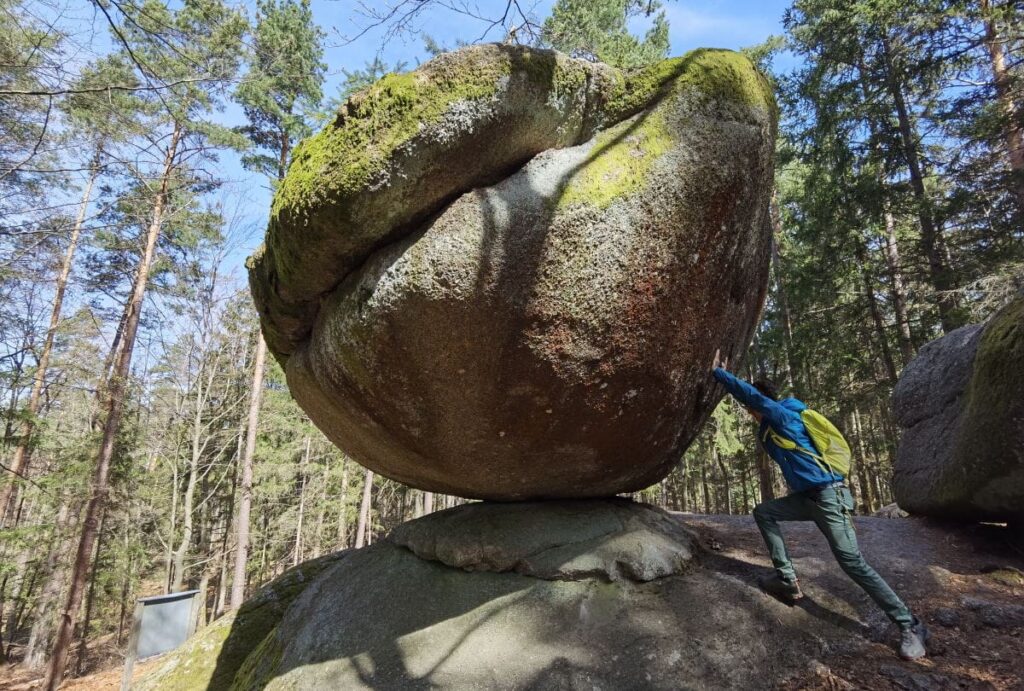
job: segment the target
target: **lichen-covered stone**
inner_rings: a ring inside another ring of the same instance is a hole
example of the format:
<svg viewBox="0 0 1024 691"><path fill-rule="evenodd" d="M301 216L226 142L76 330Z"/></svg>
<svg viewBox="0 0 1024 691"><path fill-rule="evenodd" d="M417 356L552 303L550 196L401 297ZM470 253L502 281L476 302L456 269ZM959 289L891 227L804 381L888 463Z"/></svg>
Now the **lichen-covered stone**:
<svg viewBox="0 0 1024 691"><path fill-rule="evenodd" d="M898 424L904 428L897 455L893 484L898 504L911 513L974 520L1024 520L1024 297L1020 297L993 316L987 324L964 327L926 345L904 372L894 392L893 404Z"/></svg>
<svg viewBox="0 0 1024 691"><path fill-rule="evenodd" d="M269 347L285 362L289 388L303 409L332 440L366 467L412 486L471 497L502 499L602 496L639 489L666 475L721 394L707 374L716 347L737 359L748 342L765 293L769 235L767 204L772 182L775 111L769 88L746 58L727 51L701 50L629 75L547 51L482 45L445 56L404 77L389 77L347 103L335 124L303 146L277 194L265 252L251 262L251 280Z"/></svg>

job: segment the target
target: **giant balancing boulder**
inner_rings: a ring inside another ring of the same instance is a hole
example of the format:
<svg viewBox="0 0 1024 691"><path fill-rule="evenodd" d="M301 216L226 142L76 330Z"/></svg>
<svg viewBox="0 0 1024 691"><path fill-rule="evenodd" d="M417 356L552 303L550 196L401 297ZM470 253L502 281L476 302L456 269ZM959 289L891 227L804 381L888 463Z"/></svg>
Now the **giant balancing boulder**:
<svg viewBox="0 0 1024 691"><path fill-rule="evenodd" d="M700 50L629 73L548 51L484 44L445 54L407 74L390 74L344 103L332 124L299 146L275 198L265 245L250 261L250 280L268 346L285 368L290 391L316 424L347 453L374 471L421 489L499 500L609 495L643 488L666 475L720 396L707 370L716 347L737 359L746 346L762 305L766 288L776 112L770 88L746 58L730 51Z"/></svg>
<svg viewBox="0 0 1024 691"><path fill-rule="evenodd" d="M963 327L927 344L906 368L894 391L893 404L897 421L903 429L894 470L893 487L899 505L909 512L945 518L1013 522L1024 526L1024 294L995 314L986 324Z"/></svg>

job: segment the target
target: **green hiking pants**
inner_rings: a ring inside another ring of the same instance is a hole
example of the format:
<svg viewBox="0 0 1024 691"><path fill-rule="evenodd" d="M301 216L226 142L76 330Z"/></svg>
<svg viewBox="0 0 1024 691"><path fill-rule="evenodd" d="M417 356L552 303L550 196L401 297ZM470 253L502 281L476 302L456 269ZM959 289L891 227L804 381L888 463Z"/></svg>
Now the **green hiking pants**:
<svg viewBox="0 0 1024 691"><path fill-rule="evenodd" d="M792 563L788 555L779 525L779 521L814 521L826 538L833 554L844 572L867 592L893 622L904 628L913 624L913 617L908 608L889 586L865 560L858 547L852 519L854 504L849 488L840 486L802 493L797 493L762 503L755 507L753 515L766 543L774 566L780 578L789 581L795 580L796 576Z"/></svg>

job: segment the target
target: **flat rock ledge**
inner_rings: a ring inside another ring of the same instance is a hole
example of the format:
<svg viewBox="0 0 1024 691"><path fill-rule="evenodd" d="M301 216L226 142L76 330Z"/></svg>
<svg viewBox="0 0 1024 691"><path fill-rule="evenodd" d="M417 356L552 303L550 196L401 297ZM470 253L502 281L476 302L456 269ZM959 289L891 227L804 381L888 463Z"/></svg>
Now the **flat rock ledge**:
<svg viewBox="0 0 1024 691"><path fill-rule="evenodd" d="M410 550L418 557L468 571L507 572L548 580L578 580L590 578L608 582L625 581L644 582L686 572L695 562L699 546L694 536L662 510L622 499L496 503L490 502L472 503L434 514L399 526L388 536L390 541Z"/></svg>

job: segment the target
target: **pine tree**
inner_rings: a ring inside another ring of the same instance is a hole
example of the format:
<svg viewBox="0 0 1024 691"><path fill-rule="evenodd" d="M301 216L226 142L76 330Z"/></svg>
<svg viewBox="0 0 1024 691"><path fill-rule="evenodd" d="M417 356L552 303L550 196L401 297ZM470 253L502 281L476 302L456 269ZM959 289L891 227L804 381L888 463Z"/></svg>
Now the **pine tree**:
<svg viewBox="0 0 1024 691"><path fill-rule="evenodd" d="M276 183L284 178L289 156L298 140L311 134L309 120L317 110L322 96L321 88L326 67L322 62L324 33L313 23L308 0L259 0L251 70L234 96L242 105L250 124L241 129L257 151L242 159L246 167L265 174ZM244 454L241 460L241 494L237 522L234 574L230 607L235 610L242 605L248 556L252 491L252 471L263 384L266 343L258 333Z"/></svg>
<svg viewBox="0 0 1024 691"><path fill-rule="evenodd" d="M668 21L659 1L645 0L559 0L554 4L550 17L544 22L541 37L542 43L573 56L606 63L621 68L639 67L664 58L669 50ZM649 18L651 25L641 39L629 31L630 21L639 17Z"/></svg>
<svg viewBox="0 0 1024 691"><path fill-rule="evenodd" d="M129 374L145 296L169 202L180 188L183 157L198 158L210 154L210 145L231 143L230 134L204 118L216 103L218 83L231 78L237 68L240 41L245 25L244 18L217 0L187 0L179 10L173 10L155 0L143 3L122 29L121 36L130 36L132 54L140 69L155 73L142 75L150 79L157 75L169 85L152 106L153 127L164 126L166 134L155 178L157 182L148 223L122 319L124 327L110 376L104 384L102 439L95 461L89 497L82 522L82 530L71 573L66 607L61 616L45 683L46 689L56 689L63 677L72 636L89 571L100 519L107 504L111 466L123 414ZM206 81L192 81L198 63L205 72Z"/></svg>

